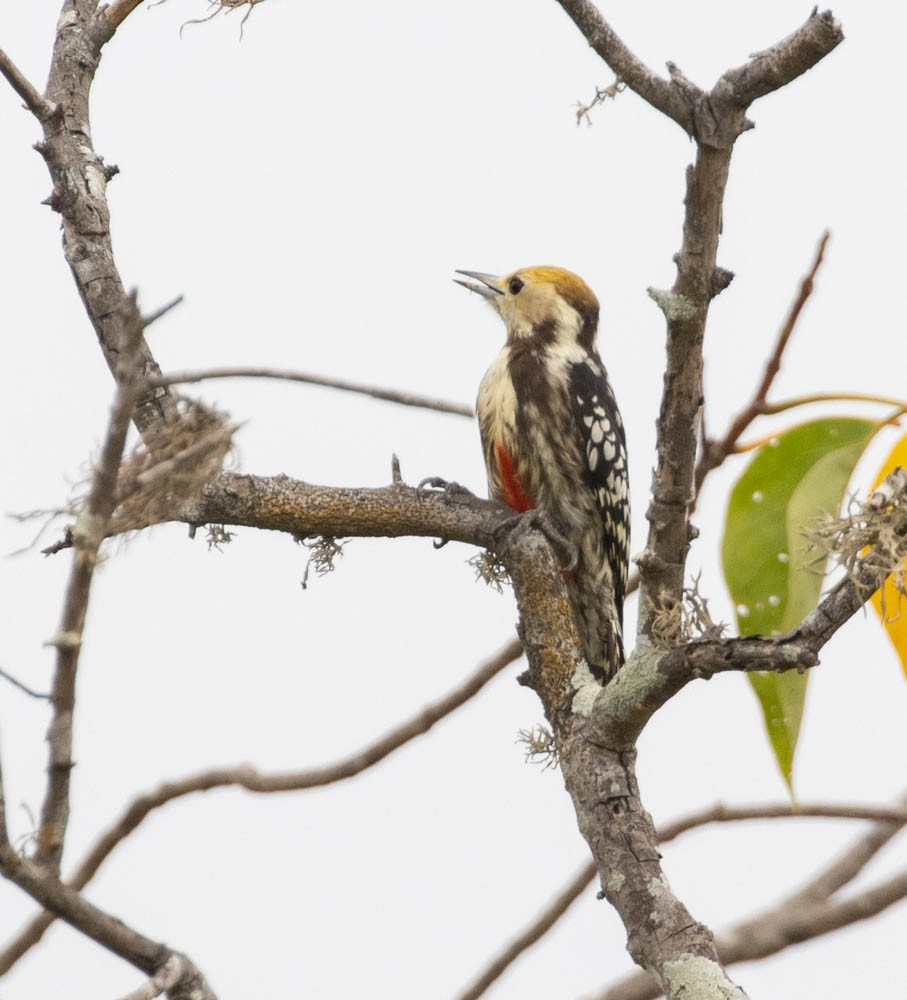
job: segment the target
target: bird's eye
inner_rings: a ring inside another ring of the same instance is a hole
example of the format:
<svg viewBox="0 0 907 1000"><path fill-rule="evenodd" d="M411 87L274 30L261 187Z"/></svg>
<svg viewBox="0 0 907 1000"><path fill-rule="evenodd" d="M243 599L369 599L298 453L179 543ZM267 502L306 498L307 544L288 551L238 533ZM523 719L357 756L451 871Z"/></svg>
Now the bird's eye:
<svg viewBox="0 0 907 1000"><path fill-rule="evenodd" d="M511 294L514 295L518 294L524 286L524 282L518 277L513 277L509 282L508 287Z"/></svg>

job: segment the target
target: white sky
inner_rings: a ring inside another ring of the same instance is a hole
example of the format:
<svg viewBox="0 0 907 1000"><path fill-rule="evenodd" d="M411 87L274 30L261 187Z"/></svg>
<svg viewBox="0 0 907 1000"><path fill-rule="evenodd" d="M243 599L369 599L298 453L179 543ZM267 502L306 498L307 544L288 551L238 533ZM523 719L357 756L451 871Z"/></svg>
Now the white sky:
<svg viewBox="0 0 907 1000"><path fill-rule="evenodd" d="M449 280L455 267L497 271L550 262L581 272L603 300L602 349L629 427L635 543L642 548L661 370L663 320L643 289L670 286L680 234L684 169L694 150L682 132L627 92L577 129L572 105L613 79L552 0L312 4L270 0L255 11L239 44L239 14L178 29L208 9L200 2L175 0L132 15L105 53L93 96L95 147L122 171L109 188L118 265L148 312L182 292L186 303L149 332L164 370L239 363L295 368L469 401L502 336L493 314ZM515 683L516 665L458 715L362 778L323 790L267 799L229 791L181 801L156 814L108 862L86 895L142 932L190 953L222 997L452 997L586 857L559 774L525 765L515 735L541 719L537 699ZM242 530L222 555L174 525L135 540L105 566L95 584L80 676L69 865L136 792L204 767L245 761L277 770L329 762L354 750L450 688L512 634L514 603L475 583L461 545L435 552L428 540L351 542L336 574L300 589L306 554L286 538ZM707 341L707 421L717 431L746 398L823 227L834 231L827 262L777 383L777 398L826 388L906 395L903 302L905 195L901 64L907 8L844 1L836 9L848 41L807 76L752 109L757 128L737 143L718 262L738 275L714 306ZM3 158L0 323L12 348L1 373L3 512L58 506L102 436L113 387L59 249L59 219L39 203L51 186L32 145L40 133L11 90L0 87ZM341 485L385 485L395 451L410 483L434 473L485 489L477 432L470 422L298 385L222 382L198 390L245 422L238 441L242 470ZM872 616L845 627L814 674L796 771L801 799L886 803L905 783L907 689ZM657 822L712 803L784 799L746 681L730 676L692 686L656 717L641 741L639 771L645 801ZM858 833L858 824L805 820L696 832L664 850L667 875L696 917L718 928L770 903ZM700 85L795 29L810 5L620 1L602 8L628 44L655 68L671 58ZM732 973L752 998L891 996L906 930L904 905L875 921ZM493 999L581 996L631 968L618 918L589 892L551 936L497 984ZM34 552L0 561L0 665L37 688L47 688L68 556L47 560ZM116 997L139 985L137 972L60 924L3 984L3 1000ZM25 834L41 800L47 708L0 685L3 763L15 832ZM59 0L0 4L0 44L37 85L45 80ZM731 617L716 558L726 496L740 464L709 480L690 563L717 617ZM34 908L9 885L0 886L0 936L5 940ZM27 545L35 526L0 521L0 552ZM862 885L906 863L902 837L873 865ZM868 483L880 454L857 477Z"/></svg>

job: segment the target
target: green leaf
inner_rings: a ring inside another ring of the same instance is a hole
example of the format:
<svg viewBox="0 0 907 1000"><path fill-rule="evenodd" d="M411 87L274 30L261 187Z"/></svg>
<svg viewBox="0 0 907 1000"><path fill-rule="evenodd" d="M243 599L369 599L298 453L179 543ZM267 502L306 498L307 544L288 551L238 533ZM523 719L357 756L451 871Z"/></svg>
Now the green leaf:
<svg viewBox="0 0 907 1000"><path fill-rule="evenodd" d="M738 632L748 635L769 635L795 627L818 603L826 561L810 550L806 534L812 521L824 513L837 513L853 470L878 424L854 418L828 418L795 426L760 448L734 488L729 503L722 546L723 573L735 605ZM762 706L767 732L782 776L792 793L792 769L809 675L786 672L747 675Z"/></svg>

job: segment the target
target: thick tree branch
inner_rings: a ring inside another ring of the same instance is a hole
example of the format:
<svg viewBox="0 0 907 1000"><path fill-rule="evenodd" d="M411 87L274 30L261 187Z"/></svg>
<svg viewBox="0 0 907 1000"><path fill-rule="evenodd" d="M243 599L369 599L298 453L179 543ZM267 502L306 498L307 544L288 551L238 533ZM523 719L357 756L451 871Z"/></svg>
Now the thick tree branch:
<svg viewBox="0 0 907 1000"><path fill-rule="evenodd" d="M35 147L46 161L54 186L47 203L62 216L64 253L111 373L117 378L124 320L134 312L134 303L125 288L113 258L106 185L117 169L107 166L94 149L91 137L89 95L104 44L112 37L117 25L135 4L119 2L101 13L91 0L66 0L58 24L45 100L54 110L52 115L41 119L45 139ZM175 423L179 416L171 390L161 386L142 392L133 419L142 434L157 423ZM135 368L144 376L159 375L160 370L143 338Z"/></svg>
<svg viewBox="0 0 907 1000"><path fill-rule="evenodd" d="M819 12L816 7L802 27L773 46L752 56L746 64L726 72L714 87L713 95L721 94L727 88L733 95L734 102L745 109L756 100L787 85L817 64L844 40L842 28L829 11Z"/></svg>
<svg viewBox="0 0 907 1000"><path fill-rule="evenodd" d="M482 500L464 490L441 493L422 491L401 483L379 488L337 488L312 485L285 476L267 477L223 473L205 489L197 501L185 505L170 518L196 526L215 524L252 527L286 532L298 538L323 536L336 537L400 537L406 535L431 537L494 548L496 531L514 515L511 510L491 501Z"/></svg>
<svg viewBox="0 0 907 1000"><path fill-rule="evenodd" d="M713 980L718 960L709 930L695 921L671 889L662 871L654 827L640 800L635 774L635 749L613 749L598 742L585 717L594 691L600 691L583 660L566 590L558 568L541 533L520 527L507 536L500 548L509 569L520 611L521 637L529 661L528 682L538 693L553 729L560 765L577 814L578 824L592 852L600 879L602 893L619 913L627 933L628 949L636 962L656 976L669 995L679 997L704 975ZM727 982L725 1000L739 1000L745 995Z"/></svg>
<svg viewBox="0 0 907 1000"><path fill-rule="evenodd" d="M676 258L678 273L673 289L658 299L667 320L667 361L664 392L657 427L657 465L653 480L652 496L647 514L650 526L646 549L638 561L641 576L640 633L651 640L653 620L658 608L667 604L680 608L686 559L692 532L689 518L695 494L694 471L702 401L702 346L716 264L723 200L730 160L730 151L699 147L695 164L688 169L683 245Z"/></svg>
<svg viewBox="0 0 907 1000"><path fill-rule="evenodd" d="M744 65L728 71L720 78L710 92L706 92L688 80L674 64L669 63L670 81L662 79L634 55L589 0L559 0L560 5L571 18L589 43L618 77L654 108L673 120L701 144L730 149L737 136L752 126L742 114L756 99L781 88L818 63L844 39L842 29L829 12L814 12L801 28L769 49L755 55Z"/></svg>
<svg viewBox="0 0 907 1000"><path fill-rule="evenodd" d="M491 680L522 654L522 648L518 642L509 642L485 662L462 684L368 746L338 762L320 767L280 773L263 773L248 765L212 769L162 784L154 790L138 796L100 837L75 869L65 885L73 891L81 891L91 880L118 845L135 831L153 811L179 798L223 787L240 787L252 792L265 794L311 789L351 778L382 761L410 741L426 733L438 722L470 700ZM9 971L18 960L39 942L56 917L50 912L42 912L28 923L0 952L0 977Z"/></svg>

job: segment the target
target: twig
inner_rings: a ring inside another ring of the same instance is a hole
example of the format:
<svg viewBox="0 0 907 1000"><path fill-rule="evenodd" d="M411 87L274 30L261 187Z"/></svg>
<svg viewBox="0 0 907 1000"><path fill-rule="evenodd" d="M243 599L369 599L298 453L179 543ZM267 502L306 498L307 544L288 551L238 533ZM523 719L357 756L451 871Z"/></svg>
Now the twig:
<svg viewBox="0 0 907 1000"><path fill-rule="evenodd" d="M814 288L814 281L823 261L830 233L826 230L821 237L809 272L802 278L797 295L785 319L764 369L760 382L746 406L734 418L722 438L718 440L705 440L695 471L695 486L698 493L708 472L719 466L735 449L740 438L754 420L760 415L770 412L765 406L767 395L780 370L783 355L802 311Z"/></svg>
<svg viewBox="0 0 907 1000"><path fill-rule="evenodd" d="M12 61L5 51L0 48L0 71L16 92L23 100L26 106L39 121L44 122L50 119L55 110L55 105L45 99L24 75Z"/></svg>
<svg viewBox="0 0 907 1000"><path fill-rule="evenodd" d="M796 810L788 803L742 806L729 806L719 803L668 823L658 829L658 841L662 845L691 830L715 823L728 823L762 819L799 818L839 818L881 821L868 836L879 836L878 831L887 832L886 841L907 821L907 801L899 807L885 807L826 804L805 805ZM594 862L589 861L574 875L526 928L510 941L463 992L459 994L457 1000L476 1000L526 951L540 940L568 910L571 905L593 882L596 872ZM636 974L629 981L652 984L651 977ZM723 962L729 959L719 946ZM858 873L853 870L847 882Z"/></svg>
<svg viewBox="0 0 907 1000"><path fill-rule="evenodd" d="M184 301L184 296L180 294L170 301L146 316L142 316L142 325L144 329L150 326Z"/></svg>
<svg viewBox="0 0 907 1000"><path fill-rule="evenodd" d="M898 805L892 806L828 803L800 804L793 806L789 803L735 806L719 803L670 822L659 828L659 842L664 844L691 830L705 825L767 819L790 819L811 818L844 819L859 821L871 821L881 824L907 825L907 801Z"/></svg>
<svg viewBox="0 0 907 1000"><path fill-rule="evenodd" d="M761 406L760 413L764 415L772 415L786 411L793 408L820 402L867 402L896 408L903 413L907 408L907 401L897 398L868 393L852 392L819 392L790 398L779 402L770 404L766 402Z"/></svg>
<svg viewBox="0 0 907 1000"><path fill-rule="evenodd" d="M762 381L754 397L760 403L765 400L772 383L780 370L783 353L802 311L814 288L814 281L824 259L825 250L831 234L827 229L820 238L813 263L809 272L802 280L798 294L780 331L773 351L766 366Z"/></svg>
<svg viewBox="0 0 907 1000"><path fill-rule="evenodd" d="M36 691L25 684L0 667L0 676L32 698L43 700L49 700L50 694Z"/></svg>
<svg viewBox="0 0 907 1000"><path fill-rule="evenodd" d="M346 380L293 371L262 367L251 367L235 366L211 369L170 373L150 377L146 383L150 386L167 386L183 383L195 383L212 379L237 378L265 378L299 382L361 394L386 401L458 415L471 418L474 414L472 408L465 405Z"/></svg>
<svg viewBox="0 0 907 1000"><path fill-rule="evenodd" d="M456 1000L477 1000L493 985L514 961L535 944L555 925L593 880L596 870L594 862L589 861L567 882L563 888L545 907L531 924L508 943L501 951L458 996Z"/></svg>
<svg viewBox="0 0 907 1000"><path fill-rule="evenodd" d="M47 785L42 806L35 863L55 874L59 872L69 814L69 798L76 677L83 631L98 552L117 501L117 477L131 420L139 394L139 383L134 371L141 333L139 317L134 313L124 320L121 352L123 371L109 421L108 429L83 512L72 532L75 550L66 592L60 628L52 641L57 650L55 673L51 693L52 717L48 734L49 756Z"/></svg>
<svg viewBox="0 0 907 1000"><path fill-rule="evenodd" d="M857 878L869 863L905 825L905 821L892 816L891 822L886 822L882 819L860 837L838 857L824 868L804 886L790 896L790 902L795 906L827 898ZM907 810L907 793L896 799L895 809Z"/></svg>
<svg viewBox="0 0 907 1000"><path fill-rule="evenodd" d="M135 798L118 818L98 839L67 881L68 889L80 892L91 880L114 849L142 823L152 811L178 798L219 787L241 787L256 793L271 793L309 789L348 779L375 765L413 739L428 732L434 725L473 697L493 678L522 654L522 647L518 641L511 641L486 661L462 684L434 703L358 752L331 765L292 772L264 774L249 766L213 769L164 784ZM55 918L52 913L45 912L32 919L0 953L0 976L4 975L32 947L38 943Z"/></svg>

